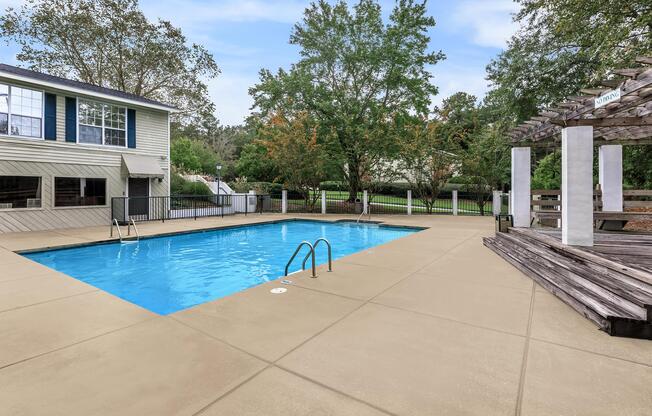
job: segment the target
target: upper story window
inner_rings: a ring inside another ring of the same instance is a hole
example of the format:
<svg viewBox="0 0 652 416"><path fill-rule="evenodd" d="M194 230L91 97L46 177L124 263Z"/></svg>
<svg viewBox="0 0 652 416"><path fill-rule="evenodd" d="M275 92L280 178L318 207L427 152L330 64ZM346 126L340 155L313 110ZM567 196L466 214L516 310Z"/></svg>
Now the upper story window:
<svg viewBox="0 0 652 416"><path fill-rule="evenodd" d="M79 143L84 143L113 146L126 147L126 118L127 108L109 104L104 104L88 100L79 99L78 104L79 135L78 138Z"/></svg>
<svg viewBox="0 0 652 416"><path fill-rule="evenodd" d="M42 138L43 109L43 93L41 92L25 88L0 84L0 134L8 134L19 136L34 138Z"/></svg>

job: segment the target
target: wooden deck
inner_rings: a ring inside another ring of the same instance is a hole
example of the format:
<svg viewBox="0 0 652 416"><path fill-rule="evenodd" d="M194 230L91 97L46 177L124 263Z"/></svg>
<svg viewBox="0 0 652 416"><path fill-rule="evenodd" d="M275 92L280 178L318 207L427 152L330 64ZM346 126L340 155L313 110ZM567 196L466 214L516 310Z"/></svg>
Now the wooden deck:
<svg viewBox="0 0 652 416"><path fill-rule="evenodd" d="M652 339L652 235L599 232L595 234L595 245L591 247L576 247L566 246L561 243L561 232L557 230L537 230L526 228L510 228L508 233L497 233L495 237L486 238L484 243L506 260L611 335Z"/></svg>
<svg viewBox="0 0 652 416"><path fill-rule="evenodd" d="M625 232L598 232L594 234L594 247L583 247L582 249L618 263L652 273L652 234L637 234ZM557 230L540 230L539 232L549 235L561 241L561 231Z"/></svg>

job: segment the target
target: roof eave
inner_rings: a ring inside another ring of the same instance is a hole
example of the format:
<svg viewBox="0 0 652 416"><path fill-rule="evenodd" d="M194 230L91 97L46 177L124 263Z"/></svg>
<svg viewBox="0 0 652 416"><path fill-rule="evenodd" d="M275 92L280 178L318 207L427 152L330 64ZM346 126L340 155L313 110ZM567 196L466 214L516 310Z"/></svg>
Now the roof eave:
<svg viewBox="0 0 652 416"><path fill-rule="evenodd" d="M151 108L172 113L178 113L182 111L175 107L162 104L149 103L131 99L116 96L109 94L93 91L87 89L69 86L58 83L38 79L31 77L14 74L6 71L0 70L0 76L10 79L29 83L46 87L54 88L80 94L111 100L142 107Z"/></svg>

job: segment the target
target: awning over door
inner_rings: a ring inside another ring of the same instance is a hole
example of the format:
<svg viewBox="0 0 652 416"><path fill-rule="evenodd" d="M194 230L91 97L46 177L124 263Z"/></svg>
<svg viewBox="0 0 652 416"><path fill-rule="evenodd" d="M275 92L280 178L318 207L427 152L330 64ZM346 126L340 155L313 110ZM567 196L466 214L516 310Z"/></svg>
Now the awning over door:
<svg viewBox="0 0 652 416"><path fill-rule="evenodd" d="M122 154L122 163L124 171L126 171L126 176L137 178L164 178L164 173L160 166L159 159L155 157L127 154Z"/></svg>

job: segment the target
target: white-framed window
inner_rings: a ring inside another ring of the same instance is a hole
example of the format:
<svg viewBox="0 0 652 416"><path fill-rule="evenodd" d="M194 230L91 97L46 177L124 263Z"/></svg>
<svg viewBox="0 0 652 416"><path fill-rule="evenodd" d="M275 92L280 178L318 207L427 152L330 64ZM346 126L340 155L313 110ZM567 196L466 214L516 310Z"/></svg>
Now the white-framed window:
<svg viewBox="0 0 652 416"><path fill-rule="evenodd" d="M127 108L111 104L107 104L79 98L78 101L78 142L80 143L123 147L127 147L126 132L126 126Z"/></svg>
<svg viewBox="0 0 652 416"><path fill-rule="evenodd" d="M33 138L43 138L43 92L26 88L10 85L0 84L0 134Z"/></svg>

